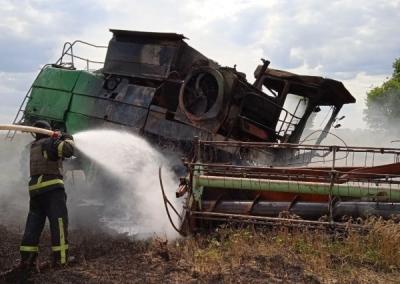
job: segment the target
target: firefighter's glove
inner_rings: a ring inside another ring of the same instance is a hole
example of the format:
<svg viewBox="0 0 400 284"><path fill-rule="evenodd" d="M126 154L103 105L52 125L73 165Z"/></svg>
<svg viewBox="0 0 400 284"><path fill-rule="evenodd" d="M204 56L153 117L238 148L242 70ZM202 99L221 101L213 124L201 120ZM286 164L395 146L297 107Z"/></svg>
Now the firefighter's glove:
<svg viewBox="0 0 400 284"><path fill-rule="evenodd" d="M61 133L61 135L60 139L63 140L74 140L72 135L67 133L63 133L65 132Z"/></svg>
<svg viewBox="0 0 400 284"><path fill-rule="evenodd" d="M60 139L61 135L61 132L59 131L54 131L51 137L52 139L56 140Z"/></svg>

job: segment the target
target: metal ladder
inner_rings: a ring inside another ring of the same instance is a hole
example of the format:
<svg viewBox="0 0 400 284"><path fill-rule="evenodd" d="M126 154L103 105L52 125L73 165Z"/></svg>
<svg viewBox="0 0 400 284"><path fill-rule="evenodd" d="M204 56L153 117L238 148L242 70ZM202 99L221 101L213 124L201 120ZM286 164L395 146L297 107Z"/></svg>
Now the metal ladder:
<svg viewBox="0 0 400 284"><path fill-rule="evenodd" d="M104 62L95 61L84 58L78 56L73 53L73 48L76 44L80 44L90 46L96 48L107 48L107 46L96 45L86 42L79 40L77 40L71 43L69 42L64 42L62 53L59 59L53 64L47 64L43 66L34 81L34 83L46 67L54 65L61 66L65 68L71 69L75 69L74 58L81 60L86 62L86 70L89 71L89 63L98 64L104 64ZM23 124L25 116L24 117L25 109L26 105L30 98L31 92L34 85L32 84L25 96L22 102L12 123L13 124ZM10 129L5 137L5 139L11 140L15 137L16 131L11 131ZM70 61L65 62L64 59L65 55L70 57Z"/></svg>

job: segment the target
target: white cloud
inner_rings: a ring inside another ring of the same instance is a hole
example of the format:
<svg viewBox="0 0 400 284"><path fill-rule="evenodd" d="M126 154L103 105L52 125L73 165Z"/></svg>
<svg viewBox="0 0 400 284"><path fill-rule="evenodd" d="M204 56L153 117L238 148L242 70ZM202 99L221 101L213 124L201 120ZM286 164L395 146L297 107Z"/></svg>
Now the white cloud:
<svg viewBox="0 0 400 284"><path fill-rule="evenodd" d="M3 99L6 98L7 101L11 101L15 102L17 99L19 102L19 98L13 99L14 97L19 96L23 93L24 95L31 85L35 76L35 72L31 73L32 72L24 73L8 73L0 72L0 94Z"/></svg>
<svg viewBox="0 0 400 284"><path fill-rule="evenodd" d="M0 124L8 124L12 123L17 113L17 110L19 110L12 107L6 107L0 106Z"/></svg>
<svg viewBox="0 0 400 284"><path fill-rule="evenodd" d="M47 10L40 10L34 5L35 1L12 1L0 0L0 12L2 19L0 25L1 32L0 37L4 37L8 34L12 34L21 38L30 39L34 36L38 35L38 31L36 27L41 26L46 26L51 27L55 25L60 18L60 13L55 10L51 11ZM48 5L52 2L47 1L46 5ZM40 40L44 37L38 37L37 40Z"/></svg>
<svg viewBox="0 0 400 284"><path fill-rule="evenodd" d="M10 123L14 118L21 103L33 81L35 77L36 73L8 73L0 72L0 123Z"/></svg>

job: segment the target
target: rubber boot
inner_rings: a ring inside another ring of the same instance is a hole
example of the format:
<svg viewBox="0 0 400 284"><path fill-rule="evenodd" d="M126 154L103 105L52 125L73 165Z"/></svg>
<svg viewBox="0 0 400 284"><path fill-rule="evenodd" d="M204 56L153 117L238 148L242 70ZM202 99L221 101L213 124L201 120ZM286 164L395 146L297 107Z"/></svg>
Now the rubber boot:
<svg viewBox="0 0 400 284"><path fill-rule="evenodd" d="M28 280L32 273L32 272L36 270L36 254L35 256L31 255L28 259L22 260L20 260L18 264L16 266L9 270L5 272L0 274L0 280L5 282L6 283L27 283Z"/></svg>
<svg viewBox="0 0 400 284"><path fill-rule="evenodd" d="M51 266L53 269L62 268L68 265L68 259L69 261L68 254L67 253L66 262L62 264L60 261L60 253L58 252L54 252L52 256L52 264Z"/></svg>

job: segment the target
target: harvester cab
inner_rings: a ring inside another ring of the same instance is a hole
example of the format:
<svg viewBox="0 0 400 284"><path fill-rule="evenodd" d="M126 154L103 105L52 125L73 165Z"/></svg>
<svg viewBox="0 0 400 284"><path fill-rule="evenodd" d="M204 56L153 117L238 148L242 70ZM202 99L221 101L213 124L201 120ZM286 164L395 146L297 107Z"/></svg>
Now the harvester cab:
<svg viewBox="0 0 400 284"><path fill-rule="evenodd" d="M314 76L298 75L285 71L267 68L269 61L264 61L264 65L257 68L255 74L256 80L254 84L258 89L263 90L270 100L274 102L273 107L270 107L269 114L273 117L271 126L275 128L275 136L279 143L298 143L305 128L310 121L315 123L316 118L316 114L321 112L326 117L330 117L325 121L325 125L320 124L318 127L322 127L322 131L315 144L320 144L330 129L343 105L356 102L354 98L340 81ZM258 105L253 103L252 105Z"/></svg>

